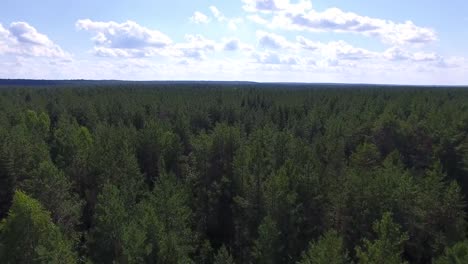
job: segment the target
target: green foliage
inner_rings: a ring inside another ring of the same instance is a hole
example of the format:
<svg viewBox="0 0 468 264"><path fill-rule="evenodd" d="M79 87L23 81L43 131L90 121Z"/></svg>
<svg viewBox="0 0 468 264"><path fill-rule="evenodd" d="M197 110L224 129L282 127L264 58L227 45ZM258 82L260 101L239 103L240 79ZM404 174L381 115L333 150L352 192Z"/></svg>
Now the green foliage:
<svg viewBox="0 0 468 264"><path fill-rule="evenodd" d="M96 206L95 221L95 227L92 232L92 240L90 241L91 253L95 261L103 263L111 263L114 261L120 261L123 257L123 242L124 230L128 223L127 219L129 216L125 206L125 200L119 189L115 186L107 183L103 188L101 193L98 198L98 202Z"/></svg>
<svg viewBox="0 0 468 264"><path fill-rule="evenodd" d="M10 225L14 191L20 191L39 201L42 209L50 212L49 223L63 235L52 235L39 243L44 245L26 256L45 254L60 236L67 248L73 245L80 263L189 263L271 263L345 262L349 260L378 263L429 263L433 260L443 259L444 249L451 255L463 256L463 246L453 246L466 239L466 200L468 196L468 92L464 89L354 87L344 89L330 85L311 86L307 85L198 83L121 84L117 85L39 88L3 87L0 93L0 218ZM12 240L0 242L1 254L20 251L14 241L27 240L22 228L8 233ZM15 217L16 224L28 216Z"/></svg>
<svg viewBox="0 0 468 264"><path fill-rule="evenodd" d="M363 169L370 169L377 165L379 163L380 159L380 153L376 145L368 143L364 143L364 144L358 146L356 152L351 155L350 160L352 165L357 166Z"/></svg>
<svg viewBox="0 0 468 264"><path fill-rule="evenodd" d="M192 214L190 209L187 205L187 192L185 188L174 176L168 175L162 175L159 179L154 190L148 199L142 203L143 216L139 219L144 219L141 223L146 226L147 239L151 248L151 253L147 258L149 263L166 263L170 264L181 263L192 263L190 255L194 252L194 234L190 228Z"/></svg>
<svg viewBox="0 0 468 264"><path fill-rule="evenodd" d="M46 139L48 135L50 127L50 119L48 115L42 111L39 115L35 112L31 110L27 110L25 114L25 123L29 131L31 131L34 135L39 137L43 139Z"/></svg>
<svg viewBox="0 0 468 264"><path fill-rule="evenodd" d="M31 196L39 201L51 214L53 222L61 228L65 234L73 236L75 229L79 223L81 212L82 203L79 199L77 195L73 192L71 183L64 173L56 168L50 161L39 163L39 166L36 170L32 172L32 177L23 183L23 189Z"/></svg>
<svg viewBox="0 0 468 264"><path fill-rule="evenodd" d="M9 212L8 217L3 220L0 225L0 243L3 245L0 252L0 262L5 263L72 263L76 262L75 255L71 248L71 244L65 239L60 230L52 221L48 213L38 201L29 197L21 191L16 191L12 205Z"/></svg>
<svg viewBox="0 0 468 264"><path fill-rule="evenodd" d="M266 216L263 220L259 227L258 232L258 239L254 243L253 252L253 256L256 261L254 262L261 264L266 264L281 263L279 251L281 250L280 232L275 222L270 216Z"/></svg>
<svg viewBox="0 0 468 264"><path fill-rule="evenodd" d="M232 257L224 245L218 251L214 259L214 260L213 264L233 264L235 263Z"/></svg>
<svg viewBox="0 0 468 264"><path fill-rule="evenodd" d="M466 241L459 242L452 246L445 249L444 254L434 261L435 264L459 264L468 263L468 241L464 240Z"/></svg>
<svg viewBox="0 0 468 264"><path fill-rule="evenodd" d="M8 153L2 148L0 148L0 220L4 218L7 214L12 202L15 188L16 186L16 176L12 170L12 161Z"/></svg>
<svg viewBox="0 0 468 264"><path fill-rule="evenodd" d="M381 220L374 223L373 228L376 235L376 239L372 241L365 239L363 242L363 248L359 247L356 248L356 254L360 263L364 264L371 263L393 264L406 263L402 259L402 255L404 243L408 240L408 235L401 231L401 227L393 222L391 213L384 213Z"/></svg>
<svg viewBox="0 0 468 264"><path fill-rule="evenodd" d="M327 232L316 241L310 244L307 250L303 252L301 259L297 264L342 264L349 263L348 255L344 243L343 239L336 231L332 230Z"/></svg>

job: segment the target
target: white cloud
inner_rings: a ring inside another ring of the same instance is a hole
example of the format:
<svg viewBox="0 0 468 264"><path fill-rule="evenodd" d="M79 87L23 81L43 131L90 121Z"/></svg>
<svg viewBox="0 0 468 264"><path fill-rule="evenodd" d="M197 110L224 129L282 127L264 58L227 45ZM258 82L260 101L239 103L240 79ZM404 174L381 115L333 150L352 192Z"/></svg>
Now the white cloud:
<svg viewBox="0 0 468 264"><path fill-rule="evenodd" d="M232 39L227 41L224 44L224 50L229 51L236 51L240 49L240 41L237 39Z"/></svg>
<svg viewBox="0 0 468 264"><path fill-rule="evenodd" d="M307 39L306 38L302 36L298 36L296 39L298 43L303 49L312 50L317 50L321 45L321 43L317 42Z"/></svg>
<svg viewBox="0 0 468 264"><path fill-rule="evenodd" d="M249 18L247 19L253 22L261 25L265 25L269 23L269 21L256 14L257 15L250 15L246 18Z"/></svg>
<svg viewBox="0 0 468 264"><path fill-rule="evenodd" d="M251 47L242 43L237 39L224 39L219 42L208 39L199 34L186 34L184 42L177 43L173 43L171 39L159 31L143 27L132 21L128 21L124 23L108 22L97 22L87 19L76 21L76 26L78 29L92 31L96 34L92 39L95 45L91 52L96 56L101 57L132 58L154 57L159 56L168 59L181 58L187 60L195 60L199 61L206 60L208 54L223 51L250 50Z"/></svg>
<svg viewBox="0 0 468 264"><path fill-rule="evenodd" d="M206 59L206 52L212 52L216 50L218 45L214 40L207 39L201 35L194 35L188 34L185 36L186 42L184 43L179 43L174 46L175 50L180 52L178 56L196 60L202 60Z"/></svg>
<svg viewBox="0 0 468 264"><path fill-rule="evenodd" d="M331 41L326 43L311 40L301 36L297 36L295 42L289 41L283 36L276 34L263 31L257 31L257 44L259 48L270 50L276 50L275 52L257 53L256 57L259 62L270 62L275 61L284 63L285 60L278 59L274 56L287 55L296 58L305 58L305 60L299 59L295 60L297 64L312 62L315 63L322 61L322 64L334 66L339 65L346 65L351 66L353 61L368 61L375 64L396 63L403 61L422 64L427 63L432 63L435 65L447 65L445 59L433 52L427 52L419 50L415 51L411 49L396 46L381 52L368 50L363 48L356 47L342 40L336 41ZM452 62L451 65L458 65Z"/></svg>
<svg viewBox="0 0 468 264"><path fill-rule="evenodd" d="M172 44L172 40L166 35L159 31L146 28L132 21L128 21L123 23L111 22L98 22L85 19L76 21L76 29L95 32L96 35L91 39L94 41L95 46L94 50L96 55L108 57L137 57L152 56L161 53L167 47Z"/></svg>
<svg viewBox="0 0 468 264"><path fill-rule="evenodd" d="M96 33L96 35L93 39L96 45L112 48L126 49L152 47L157 48L162 48L172 43L171 39L166 35L159 31L146 28L132 21L128 21L123 23L119 23L111 21L109 22L96 22L88 19L76 21L76 27L80 30L92 31Z"/></svg>
<svg viewBox="0 0 468 264"><path fill-rule="evenodd" d="M12 22L8 28L4 28L0 23L0 54L9 54L30 57L39 57L58 58L64 60L71 60L71 55L63 51L60 46L59 46L52 41L45 35L39 32L32 26L25 22Z"/></svg>
<svg viewBox="0 0 468 264"><path fill-rule="evenodd" d="M228 19L228 28L232 30L236 30L238 29L238 25L244 22L245 21L241 18L235 18L231 19Z"/></svg>
<svg viewBox="0 0 468 264"><path fill-rule="evenodd" d="M423 52L421 51L413 52L406 50L404 50L398 47L393 47L388 49L382 54L384 58L390 61L398 62L402 62L406 61L414 63L432 63L432 65L442 68L448 68L457 67L463 65L463 61L456 58L445 58L433 52Z"/></svg>
<svg viewBox="0 0 468 264"><path fill-rule="evenodd" d="M359 15L351 12L345 12L338 8L329 8L322 12L312 9L311 1L305 0L293 5L287 0L243 0L245 10L255 14L248 17L253 22L273 28L278 28L290 30L321 32L354 33L372 37L376 37L387 43L394 45L425 43L431 42L437 40L436 32L432 29L415 25L412 21L407 21L403 23L398 23L393 21ZM262 16L266 12L271 14L272 18Z"/></svg>
<svg viewBox="0 0 468 264"><path fill-rule="evenodd" d="M318 57L325 57L326 59L341 60L360 60L378 57L378 54L361 48L357 48L344 41L333 41L326 43L316 42L301 36L296 37L296 42L292 42L288 40L283 36L276 34L263 31L257 31L257 42L259 47L262 48L274 50L282 50L282 52L288 52L297 56L300 54L312 54Z"/></svg>
<svg viewBox="0 0 468 264"><path fill-rule="evenodd" d="M257 31L256 33L258 45L263 48L272 49L279 49L294 48L295 44L294 44L290 42L284 37L273 33L269 33L264 31Z"/></svg>
<svg viewBox="0 0 468 264"><path fill-rule="evenodd" d="M281 64L288 65L294 65L299 64L299 59L293 56L289 55L281 55L276 52L268 51L267 52L259 53L255 52L251 55L256 61L257 62L263 64L270 64L277 65Z"/></svg>
<svg viewBox="0 0 468 264"><path fill-rule="evenodd" d="M198 11L195 11L192 17L190 17L190 21L197 24L205 24L210 22L210 19L204 14Z"/></svg>
<svg viewBox="0 0 468 264"><path fill-rule="evenodd" d="M232 30L236 30L238 29L238 25L244 22L243 18L229 18L224 15L217 7L212 5L209 8L211 12L217 21L221 23L227 23L228 28Z"/></svg>
<svg viewBox="0 0 468 264"><path fill-rule="evenodd" d="M365 49L355 47L345 42L340 40L341 41L336 41L330 42L325 45L321 47L321 52L327 55L331 58L338 60L350 60L352 61L357 60L361 60L370 59L378 57L378 55L376 52L372 52Z"/></svg>
<svg viewBox="0 0 468 264"><path fill-rule="evenodd" d="M217 7L212 5L212 6L209 7L209 8L213 15L218 21L222 22L226 20L227 18L221 13Z"/></svg>
<svg viewBox="0 0 468 264"><path fill-rule="evenodd" d="M222 50L227 51L242 51L249 52L253 50L254 49L251 45L243 43L239 39L235 38L224 38L222 42Z"/></svg>
<svg viewBox="0 0 468 264"><path fill-rule="evenodd" d="M310 1L306 0L301 0L297 3L292 3L288 0L242 0L243 4L243 9L249 12L262 12L266 13L278 11L282 11L286 10L290 12L299 12L311 9L312 5Z"/></svg>

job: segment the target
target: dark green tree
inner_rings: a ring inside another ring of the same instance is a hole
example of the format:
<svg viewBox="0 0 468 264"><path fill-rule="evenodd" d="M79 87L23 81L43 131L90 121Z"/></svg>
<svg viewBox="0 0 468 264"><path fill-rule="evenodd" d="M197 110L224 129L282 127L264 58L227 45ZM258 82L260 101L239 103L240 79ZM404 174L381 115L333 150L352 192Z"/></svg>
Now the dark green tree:
<svg viewBox="0 0 468 264"><path fill-rule="evenodd" d="M144 215L139 219L143 219L143 223L146 227L146 231L148 244L151 249L147 259L147 263L166 263L170 264L183 263L192 263L191 255L194 251L195 233L190 229L192 214L188 204L188 193L184 185L178 181L173 175L161 175L156 183L155 188L147 200L143 202L140 215Z"/></svg>
<svg viewBox="0 0 468 264"><path fill-rule="evenodd" d="M6 216L9 209L13 200L14 193L16 185L16 177L12 170L12 161L8 153L0 147L0 219L2 219Z"/></svg>
<svg viewBox="0 0 468 264"><path fill-rule="evenodd" d="M282 249L282 242L280 239L281 234L274 220L270 216L266 216L263 220L259 227L258 232L258 237L254 243L252 255L256 263L263 264L267 264L282 263L281 255L280 253Z"/></svg>
<svg viewBox="0 0 468 264"><path fill-rule="evenodd" d="M214 259L213 264L233 264L235 263L232 257L224 245L218 251Z"/></svg>

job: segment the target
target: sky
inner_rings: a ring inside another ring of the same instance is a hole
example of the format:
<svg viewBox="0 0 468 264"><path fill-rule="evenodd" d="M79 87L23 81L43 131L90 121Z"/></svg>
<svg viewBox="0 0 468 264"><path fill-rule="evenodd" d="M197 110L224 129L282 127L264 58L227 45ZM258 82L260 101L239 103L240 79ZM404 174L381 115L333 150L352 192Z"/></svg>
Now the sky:
<svg viewBox="0 0 468 264"><path fill-rule="evenodd" d="M468 84L468 0L439 1L435 0L352 1L348 0L173 0L169 1L147 0L85 0L75 1L53 0L2 0L0 12L0 78L55 79L181 80L209 80L277 82L311 82L464 85Z"/></svg>

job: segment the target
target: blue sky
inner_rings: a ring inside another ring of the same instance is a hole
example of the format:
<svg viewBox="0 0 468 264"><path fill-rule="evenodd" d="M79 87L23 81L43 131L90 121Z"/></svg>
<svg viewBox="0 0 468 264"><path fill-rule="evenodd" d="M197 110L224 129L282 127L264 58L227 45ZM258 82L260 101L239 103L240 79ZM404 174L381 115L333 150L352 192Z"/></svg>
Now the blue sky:
<svg viewBox="0 0 468 264"><path fill-rule="evenodd" d="M4 0L0 12L0 78L71 79L180 80L236 80L259 81L380 83L415 84L468 84L468 2L463 0L442 1L402 0L387 1L255 0L202 0L182 1L128 0L124 1L92 0L71 1L55 0Z"/></svg>

